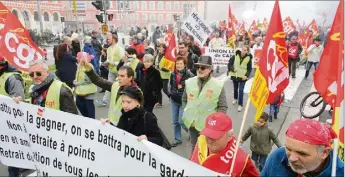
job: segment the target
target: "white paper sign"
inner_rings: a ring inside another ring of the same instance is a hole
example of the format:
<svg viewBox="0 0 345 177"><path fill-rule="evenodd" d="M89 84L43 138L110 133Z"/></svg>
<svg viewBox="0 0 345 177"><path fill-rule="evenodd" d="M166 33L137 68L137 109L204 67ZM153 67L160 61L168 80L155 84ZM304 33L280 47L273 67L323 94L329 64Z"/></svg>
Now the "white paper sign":
<svg viewBox="0 0 345 177"><path fill-rule="evenodd" d="M213 66L217 67L218 66L227 66L230 58L235 55L235 50L231 48L224 47L214 48L209 47L205 47L205 55L207 56L211 56L213 60Z"/></svg>
<svg viewBox="0 0 345 177"><path fill-rule="evenodd" d="M10 97L0 96L0 143L0 161L5 165L23 168L36 169L39 175L48 176L85 176L89 177L102 176L176 176L180 177L187 176L217 176L220 175L147 141L138 142L136 137L109 124L103 125L97 120L50 109L47 109L25 103L16 104Z"/></svg>
<svg viewBox="0 0 345 177"><path fill-rule="evenodd" d="M212 31L209 25L205 23L197 13L193 11L187 18L184 22L181 28L183 30L187 32L188 34L193 36L195 41L201 46L203 46L207 39L211 34Z"/></svg>

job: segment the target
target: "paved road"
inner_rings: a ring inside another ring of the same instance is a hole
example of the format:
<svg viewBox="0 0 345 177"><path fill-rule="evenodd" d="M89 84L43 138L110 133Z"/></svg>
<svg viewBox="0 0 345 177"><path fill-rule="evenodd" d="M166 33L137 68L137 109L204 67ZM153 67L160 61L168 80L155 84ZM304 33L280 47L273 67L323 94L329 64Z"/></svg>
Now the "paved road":
<svg viewBox="0 0 345 177"><path fill-rule="evenodd" d="M269 128L270 126L278 136L283 144L285 141L284 134L290 122L301 117L299 110L299 106L301 101L306 94L313 91L312 84L312 78L306 79L308 80L303 80L303 71L304 70L300 69L297 75L297 79L292 81L287 90L289 99L282 107L279 114L278 119L269 124ZM237 112L237 106L231 104L233 96L233 85L231 81L223 74L227 68L221 68L220 73L215 73L215 76L222 80L225 80L226 82L225 86L227 95L228 109L227 114L231 117L233 122L233 126L236 137L238 136L243 116L244 108L242 112ZM159 125L171 142L173 139L173 133L171 113L171 105L168 99L164 94L163 103L163 108L155 109L154 112L157 117L159 121ZM172 149L173 152L188 159L191 153L191 145L189 140L188 142L188 135L186 132L182 132L183 138L183 143L179 146ZM253 123L253 119L255 114L255 109L252 104L250 106L247 118L245 122L244 131ZM107 107L96 107L96 115L97 119L107 117ZM7 176L7 167L0 165L0 176ZM250 153L249 144L249 140L244 144L243 148L246 152ZM320 120L324 121L330 117L326 112L320 116ZM98 93L95 99L101 99L104 94ZM48 50L48 55L52 56L52 50ZM245 102L248 98L248 94L245 94L244 98ZM251 86L249 81L246 87ZM47 63L52 63L51 56L49 62ZM265 110L268 111L268 108Z"/></svg>

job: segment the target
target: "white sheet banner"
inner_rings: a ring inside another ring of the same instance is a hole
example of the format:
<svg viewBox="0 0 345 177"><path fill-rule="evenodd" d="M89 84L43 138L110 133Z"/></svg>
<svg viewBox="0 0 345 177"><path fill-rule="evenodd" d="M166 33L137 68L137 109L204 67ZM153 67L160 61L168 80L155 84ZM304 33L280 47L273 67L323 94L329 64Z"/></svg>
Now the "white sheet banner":
<svg viewBox="0 0 345 177"><path fill-rule="evenodd" d="M25 103L16 103L8 97L0 96L0 160L4 165L32 169L36 169L39 175L48 176L85 176L89 177L102 176L176 176L180 177L187 176L218 176L219 174L211 171L188 160L147 141L138 142L134 136L109 124L103 125L97 120L92 119L59 111L43 108Z"/></svg>
<svg viewBox="0 0 345 177"><path fill-rule="evenodd" d="M205 55L210 56L212 57L213 61L213 65L214 67L221 66L227 66L230 58L235 55L235 50L231 48L224 47L216 48L205 47Z"/></svg>
<svg viewBox="0 0 345 177"><path fill-rule="evenodd" d="M186 31L186 32L194 37L194 41L195 41L201 46L203 46L207 39L210 35L212 31L209 25L206 24L197 13L193 11L187 18L184 22L181 28L181 29Z"/></svg>

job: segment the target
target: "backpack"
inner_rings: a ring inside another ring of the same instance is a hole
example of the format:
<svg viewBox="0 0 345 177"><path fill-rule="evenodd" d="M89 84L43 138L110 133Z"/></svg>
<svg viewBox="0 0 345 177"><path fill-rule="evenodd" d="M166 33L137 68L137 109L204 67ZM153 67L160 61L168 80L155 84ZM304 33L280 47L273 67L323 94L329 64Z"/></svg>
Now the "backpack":
<svg viewBox="0 0 345 177"><path fill-rule="evenodd" d="M168 150L171 150L171 146L172 147L169 141L165 135L164 133L158 125L158 129L160 134L163 139L163 142L161 146L162 147ZM145 135L147 131L146 130L146 117L147 111L145 111L144 116L144 123ZM153 116L157 121L158 124L158 120L154 114L152 113Z"/></svg>

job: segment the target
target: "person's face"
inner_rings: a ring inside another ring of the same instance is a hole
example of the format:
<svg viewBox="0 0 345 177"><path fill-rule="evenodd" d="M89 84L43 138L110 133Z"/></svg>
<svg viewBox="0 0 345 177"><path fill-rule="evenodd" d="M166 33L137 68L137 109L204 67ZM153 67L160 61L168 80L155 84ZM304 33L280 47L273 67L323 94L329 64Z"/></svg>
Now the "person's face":
<svg viewBox="0 0 345 177"><path fill-rule="evenodd" d="M191 44L191 40L190 37L187 37L186 39L186 43L189 44Z"/></svg>
<svg viewBox="0 0 345 177"><path fill-rule="evenodd" d="M122 108L123 108L125 112L127 112L134 109L134 108L139 106L140 105L138 101L138 100L133 99L126 95L122 95Z"/></svg>
<svg viewBox="0 0 345 177"><path fill-rule="evenodd" d="M297 36L292 36L291 39L291 43L297 43Z"/></svg>
<svg viewBox="0 0 345 177"><path fill-rule="evenodd" d="M320 41L315 41L315 45L318 46L320 45Z"/></svg>
<svg viewBox="0 0 345 177"><path fill-rule="evenodd" d="M176 64L176 68L178 71L182 71L184 69L185 65L183 61L182 60L178 60L177 62L176 60L175 66Z"/></svg>
<svg viewBox="0 0 345 177"><path fill-rule="evenodd" d="M262 119L259 118L255 123L256 128L257 127L261 127L264 126L266 122L264 121L266 120Z"/></svg>
<svg viewBox="0 0 345 177"><path fill-rule="evenodd" d="M144 63L145 68L148 68L152 66L153 65L152 61L145 60Z"/></svg>
<svg viewBox="0 0 345 177"><path fill-rule="evenodd" d="M97 37L99 35L97 31L95 31L92 35L93 37Z"/></svg>
<svg viewBox="0 0 345 177"><path fill-rule="evenodd" d="M165 50L163 46L159 46L158 50L160 54L164 54L165 52Z"/></svg>
<svg viewBox="0 0 345 177"><path fill-rule="evenodd" d="M197 68L197 76L200 78L204 78L209 75L211 71L211 67L210 66L196 65L195 66L196 70Z"/></svg>
<svg viewBox="0 0 345 177"><path fill-rule="evenodd" d="M118 78L120 87L121 86L127 86L131 85L132 77L133 76L129 77L128 78L127 70L121 70L121 68L118 72Z"/></svg>
<svg viewBox="0 0 345 177"><path fill-rule="evenodd" d="M137 44L138 40L137 42L137 39L134 39L132 40L133 44Z"/></svg>
<svg viewBox="0 0 345 177"><path fill-rule="evenodd" d="M248 48L246 47L242 47L241 54L243 56L245 56L248 52Z"/></svg>
<svg viewBox="0 0 345 177"><path fill-rule="evenodd" d="M221 151L225 148L228 143L229 139L229 136L225 133L226 134L221 137L217 139L216 140L208 137L206 137L206 140L207 146L211 153L217 153Z"/></svg>
<svg viewBox="0 0 345 177"><path fill-rule="evenodd" d="M149 46L148 42L145 41L144 43L144 47L148 47Z"/></svg>
<svg viewBox="0 0 345 177"><path fill-rule="evenodd" d="M216 38L219 38L220 34L219 36L219 32L216 32L215 35Z"/></svg>
<svg viewBox="0 0 345 177"><path fill-rule="evenodd" d="M262 40L261 38L257 38L256 40L257 44L259 44L263 41Z"/></svg>
<svg viewBox="0 0 345 177"><path fill-rule="evenodd" d="M185 55L187 53L187 49L189 49L184 45L183 44L178 46L179 47L179 51L181 55Z"/></svg>
<svg viewBox="0 0 345 177"><path fill-rule="evenodd" d="M49 74L47 70L45 70L43 66L38 64L34 65L29 68L29 75L32 79L34 84L37 85L38 85L45 81L45 80Z"/></svg>
<svg viewBox="0 0 345 177"><path fill-rule="evenodd" d="M287 156L292 170L298 173L304 173L316 170L320 165L328 156L330 151L330 147L326 147L321 154L318 154L318 145L313 145L309 144L287 137L286 136L286 141L285 145L286 153Z"/></svg>
<svg viewBox="0 0 345 177"><path fill-rule="evenodd" d="M107 42L108 44L112 44L113 42L112 36L111 35L107 35Z"/></svg>

